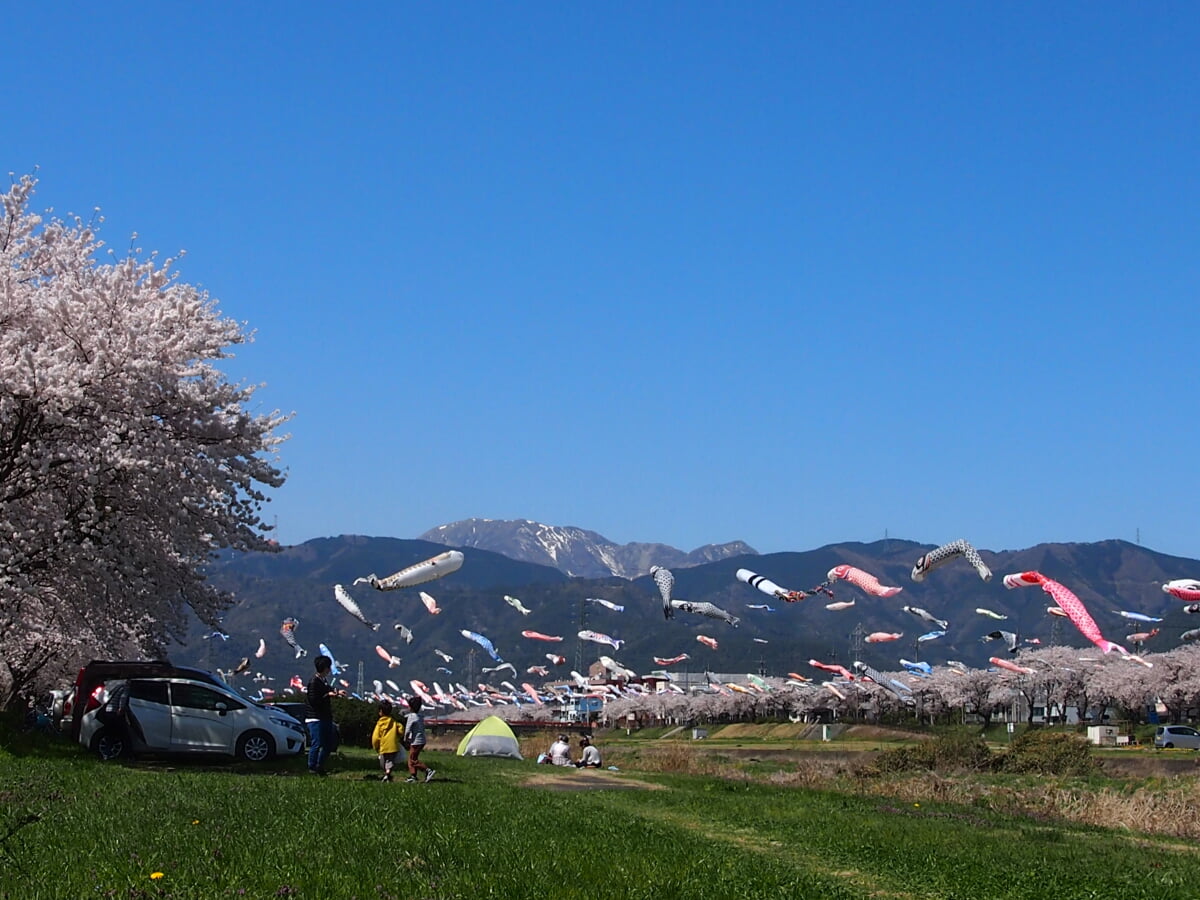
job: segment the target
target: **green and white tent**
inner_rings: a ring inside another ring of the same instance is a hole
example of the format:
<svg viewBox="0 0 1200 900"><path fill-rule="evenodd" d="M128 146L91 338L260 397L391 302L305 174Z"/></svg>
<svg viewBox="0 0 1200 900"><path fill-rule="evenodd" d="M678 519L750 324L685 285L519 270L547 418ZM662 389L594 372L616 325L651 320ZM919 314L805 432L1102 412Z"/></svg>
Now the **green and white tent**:
<svg viewBox="0 0 1200 900"><path fill-rule="evenodd" d="M460 742L457 749L457 756L491 756L523 759L514 733L504 720L496 716L490 716L482 720L467 733Z"/></svg>

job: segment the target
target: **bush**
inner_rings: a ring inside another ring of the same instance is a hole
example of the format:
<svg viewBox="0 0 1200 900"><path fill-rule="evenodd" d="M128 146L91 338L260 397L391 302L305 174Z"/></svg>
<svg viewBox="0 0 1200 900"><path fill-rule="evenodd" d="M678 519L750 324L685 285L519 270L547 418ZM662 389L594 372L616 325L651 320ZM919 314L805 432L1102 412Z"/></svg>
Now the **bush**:
<svg viewBox="0 0 1200 900"><path fill-rule="evenodd" d="M338 726L341 743L350 746L369 747L374 727L378 717L378 705L370 702L334 696L331 700L334 720ZM401 720L408 709L396 708L392 714Z"/></svg>
<svg viewBox="0 0 1200 900"><path fill-rule="evenodd" d="M990 769L993 761L992 754L984 741L976 736L953 734L933 738L916 745L897 748L882 752L860 769L861 774L869 776L879 776L893 773L917 771L978 771Z"/></svg>
<svg viewBox="0 0 1200 900"><path fill-rule="evenodd" d="M1042 731L1029 731L1014 740L1009 749L996 759L996 770L1009 773L1030 773L1060 775L1084 775L1096 773L1098 767L1085 740L1077 735Z"/></svg>

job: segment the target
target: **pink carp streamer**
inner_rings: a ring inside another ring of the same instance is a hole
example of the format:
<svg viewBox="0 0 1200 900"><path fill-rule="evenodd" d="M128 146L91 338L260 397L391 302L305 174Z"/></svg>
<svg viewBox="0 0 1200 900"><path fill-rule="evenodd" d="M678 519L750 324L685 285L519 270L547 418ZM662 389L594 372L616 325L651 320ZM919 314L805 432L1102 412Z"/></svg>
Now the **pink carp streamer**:
<svg viewBox="0 0 1200 900"><path fill-rule="evenodd" d="M827 664L811 658L808 662L811 666L838 674L850 681L854 681L856 676L843 666L835 664Z"/></svg>
<svg viewBox="0 0 1200 900"><path fill-rule="evenodd" d="M1036 670L1026 667L1005 659L997 657L990 657L989 661L992 665L1020 674L1035 674Z"/></svg>
<svg viewBox="0 0 1200 900"><path fill-rule="evenodd" d="M539 706L544 704L535 687L531 684L527 682L523 682L521 686L529 697Z"/></svg>
<svg viewBox="0 0 1200 900"><path fill-rule="evenodd" d="M855 567L843 564L835 567L828 572L826 581L833 581L839 579L845 580L859 587L867 593L884 598L891 597L901 592L904 588L886 586L882 585L875 576Z"/></svg>
<svg viewBox="0 0 1200 900"><path fill-rule="evenodd" d="M381 645L376 645L375 650L378 656L388 663L389 669L401 665L402 659L392 654L385 648Z"/></svg>
<svg viewBox="0 0 1200 900"><path fill-rule="evenodd" d="M660 666L665 666L675 664L690 659L690 657L686 652L671 658L652 657L653 661Z"/></svg>
<svg viewBox="0 0 1200 900"><path fill-rule="evenodd" d="M1035 571L1029 571L1017 574L1007 575L1003 579L1005 587L1011 589L1019 587L1040 586L1066 614L1079 631L1106 654L1113 650L1117 650L1124 656L1128 655L1128 651L1120 645L1106 639L1080 599L1062 584Z"/></svg>
<svg viewBox="0 0 1200 900"><path fill-rule="evenodd" d="M1200 581L1189 579L1180 579L1165 583L1162 587L1163 591L1183 601L1188 602L1200 601Z"/></svg>
<svg viewBox="0 0 1200 900"><path fill-rule="evenodd" d="M875 643L892 641L897 640L903 636L903 633L873 632L865 637L865 642L870 643Z"/></svg>

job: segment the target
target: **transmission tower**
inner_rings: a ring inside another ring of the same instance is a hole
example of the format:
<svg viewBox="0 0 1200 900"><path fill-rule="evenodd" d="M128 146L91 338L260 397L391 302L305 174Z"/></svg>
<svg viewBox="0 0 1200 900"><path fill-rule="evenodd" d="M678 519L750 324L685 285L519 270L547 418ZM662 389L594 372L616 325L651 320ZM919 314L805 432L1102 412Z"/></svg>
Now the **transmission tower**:
<svg viewBox="0 0 1200 900"><path fill-rule="evenodd" d="M1051 626L1050 640L1051 646L1056 646L1060 644L1061 640L1060 617L1054 616Z"/></svg>
<svg viewBox="0 0 1200 900"><path fill-rule="evenodd" d="M583 667L582 661L583 657L583 639L578 637L577 641L574 667L575 671L582 673ZM579 604L579 631L586 630L587 614L587 605L584 601L584 597L580 597Z"/></svg>
<svg viewBox="0 0 1200 900"><path fill-rule="evenodd" d="M867 633L860 621L850 635L850 646L851 662L857 661L862 658L863 643L863 639Z"/></svg>
<svg viewBox="0 0 1200 900"><path fill-rule="evenodd" d="M364 680L363 661L359 659L357 670L357 679L356 692L360 698L362 697L364 692Z"/></svg>

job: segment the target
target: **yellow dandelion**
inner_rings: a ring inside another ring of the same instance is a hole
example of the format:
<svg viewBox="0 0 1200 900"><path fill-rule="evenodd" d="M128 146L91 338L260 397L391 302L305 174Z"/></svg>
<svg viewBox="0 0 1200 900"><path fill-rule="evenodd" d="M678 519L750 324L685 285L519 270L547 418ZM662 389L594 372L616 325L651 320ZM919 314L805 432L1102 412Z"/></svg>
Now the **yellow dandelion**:
<svg viewBox="0 0 1200 900"><path fill-rule="evenodd" d="M915 808L919 808L920 806L920 804L919 803L915 803L913 804Z"/></svg>
<svg viewBox="0 0 1200 900"><path fill-rule="evenodd" d="M160 871L150 873L150 878L153 880L157 880L164 877L164 873Z"/></svg>
<svg viewBox="0 0 1200 900"><path fill-rule="evenodd" d="M191 824L194 825L198 825L200 820L196 819L194 819Z"/></svg>

